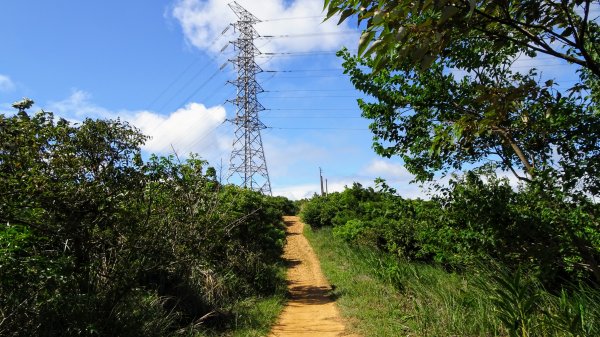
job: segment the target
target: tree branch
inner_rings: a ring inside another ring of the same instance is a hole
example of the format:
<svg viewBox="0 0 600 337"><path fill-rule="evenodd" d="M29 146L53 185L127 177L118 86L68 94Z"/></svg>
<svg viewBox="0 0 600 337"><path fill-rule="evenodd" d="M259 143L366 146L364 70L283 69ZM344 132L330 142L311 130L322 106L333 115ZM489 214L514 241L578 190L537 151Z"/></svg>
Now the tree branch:
<svg viewBox="0 0 600 337"><path fill-rule="evenodd" d="M554 49L538 36L519 26L517 22L513 20L507 20L495 17L476 9L475 12L485 18L513 28L517 30L535 44L528 43L507 35L502 35L496 32L488 30L483 27L473 27L475 29L492 36L507 39L520 45L525 46L536 51L563 59L569 62L574 63L591 70L596 75L600 77L600 69L584 48L578 44L575 46L580 50L584 60L579 59L569 55L559 52Z"/></svg>
<svg viewBox="0 0 600 337"><path fill-rule="evenodd" d="M508 143L520 160L525 167L526 171L529 175L533 176L533 172L534 168L532 164L529 161L524 153L516 142L511 138L509 131L501 127L494 126L490 128L494 132L500 135L502 139L503 139Z"/></svg>
<svg viewBox="0 0 600 337"><path fill-rule="evenodd" d="M506 167L510 168L509 169L517 179L527 182L531 182L531 179L522 176L517 173L512 164L509 158L506 157L502 152L497 150L494 154L498 155Z"/></svg>

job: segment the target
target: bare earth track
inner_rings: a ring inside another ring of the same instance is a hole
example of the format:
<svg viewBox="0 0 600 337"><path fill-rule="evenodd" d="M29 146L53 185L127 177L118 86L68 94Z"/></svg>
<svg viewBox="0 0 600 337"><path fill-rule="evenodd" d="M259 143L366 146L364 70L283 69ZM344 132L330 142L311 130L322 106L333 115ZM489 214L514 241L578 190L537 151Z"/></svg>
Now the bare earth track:
<svg viewBox="0 0 600 337"><path fill-rule="evenodd" d="M298 217L288 216L283 218L287 228L287 242L284 253L284 258L288 261L289 267L287 276L289 293L289 300L269 336L274 337L311 336L316 337L332 337L336 336L359 337L355 335L346 333L344 325L334 300L330 295L331 288L321 271L319 262L314 252L303 234L304 225Z"/></svg>

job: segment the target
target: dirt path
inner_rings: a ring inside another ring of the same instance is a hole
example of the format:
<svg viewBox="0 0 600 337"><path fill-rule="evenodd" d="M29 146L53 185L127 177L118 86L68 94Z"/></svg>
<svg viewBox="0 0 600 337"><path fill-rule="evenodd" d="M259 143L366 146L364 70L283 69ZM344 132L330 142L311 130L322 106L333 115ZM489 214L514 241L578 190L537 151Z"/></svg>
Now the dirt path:
<svg viewBox="0 0 600 337"><path fill-rule="evenodd" d="M274 337L308 336L319 337L349 336L358 337L347 333L334 301L329 295L331 288L322 273L319 262L307 240L303 235L303 224L298 217L283 217L287 228L287 244L285 248L284 257L289 262L289 267L287 276L290 299L272 330L269 336Z"/></svg>

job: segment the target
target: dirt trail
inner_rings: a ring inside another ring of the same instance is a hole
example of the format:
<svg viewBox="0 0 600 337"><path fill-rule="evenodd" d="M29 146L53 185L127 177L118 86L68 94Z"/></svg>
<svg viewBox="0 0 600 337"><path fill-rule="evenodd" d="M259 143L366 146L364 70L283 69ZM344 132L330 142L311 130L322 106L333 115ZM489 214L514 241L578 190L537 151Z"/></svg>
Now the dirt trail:
<svg viewBox="0 0 600 337"><path fill-rule="evenodd" d="M289 267L287 276L290 299L272 330L269 337L278 337L307 336L320 337L348 336L357 337L359 336L345 333L345 328L333 298L329 294L331 288L321 271L319 262L307 240L303 235L303 224L298 217L283 217L287 228L287 243L285 248L284 257L289 262Z"/></svg>

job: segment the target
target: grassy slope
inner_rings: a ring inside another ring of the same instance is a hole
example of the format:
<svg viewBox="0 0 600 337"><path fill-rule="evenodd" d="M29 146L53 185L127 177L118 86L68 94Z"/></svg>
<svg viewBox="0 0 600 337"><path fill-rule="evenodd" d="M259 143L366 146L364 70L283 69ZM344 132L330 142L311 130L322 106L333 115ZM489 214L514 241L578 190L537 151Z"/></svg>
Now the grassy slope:
<svg viewBox="0 0 600 337"><path fill-rule="evenodd" d="M372 273L372 268L367 260L362 258L345 244L332 238L330 229L313 231L309 226L305 226L305 234L319 257L323 271L328 279L335 288L335 295L338 296L337 302L342 314L348 321L348 328L365 336L397 336L406 335L407 327L404 323L406 319L399 294L395 288L378 280Z"/></svg>
<svg viewBox="0 0 600 337"><path fill-rule="evenodd" d="M330 229L312 230L307 225L305 233L319 257L324 273L336 288L340 310L352 329L366 337L371 336L496 336L495 331L502 331L489 309L489 296L485 296L480 289L471 285L467 279L430 266L407 263L403 264L393 263L364 250L353 247L333 237Z"/></svg>
<svg viewBox="0 0 600 337"><path fill-rule="evenodd" d="M529 283L526 278L519 278L518 274L482 266L477 274L454 274L433 266L399 261L388 257L379 256L371 250L348 244L332 235L331 228L313 230L306 225L305 233L319 257L325 275L336 288L340 310L352 329L366 337L373 336L428 336L432 337L471 336L509 336L500 320L500 316L514 327L517 321L522 322L515 331L516 335L533 337L600 336L600 290L586 286L575 287L559 296L549 293L537 283ZM528 310L523 309L530 299L535 304Z"/></svg>

